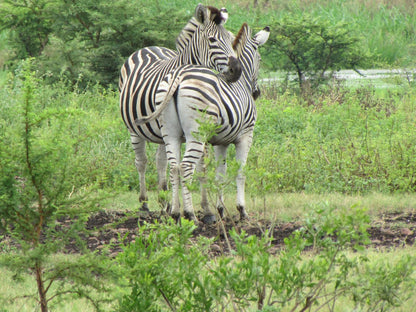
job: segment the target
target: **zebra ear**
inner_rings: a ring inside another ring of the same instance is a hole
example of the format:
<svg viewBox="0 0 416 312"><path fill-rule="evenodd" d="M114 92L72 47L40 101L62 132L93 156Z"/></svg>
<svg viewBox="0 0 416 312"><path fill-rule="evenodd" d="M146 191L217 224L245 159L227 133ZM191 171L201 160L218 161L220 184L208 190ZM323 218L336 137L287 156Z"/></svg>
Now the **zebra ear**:
<svg viewBox="0 0 416 312"><path fill-rule="evenodd" d="M266 27L255 35L253 38L258 44L259 46L262 45L267 42L268 39L270 34L270 27L266 26L268 27Z"/></svg>
<svg viewBox="0 0 416 312"><path fill-rule="evenodd" d="M227 22L229 14L228 16L228 12L226 8L224 7L220 9L221 23L221 24L225 24Z"/></svg>
<svg viewBox="0 0 416 312"><path fill-rule="evenodd" d="M226 9L224 8L220 10L217 8L210 6L205 6L199 3L195 10L195 14L194 15L197 21L205 25L211 21L218 25L223 24L225 23L228 18L228 14Z"/></svg>
<svg viewBox="0 0 416 312"><path fill-rule="evenodd" d="M202 25L204 22L207 18L207 11L204 5L200 4L198 4L195 10L195 12L194 16L198 22L200 22Z"/></svg>

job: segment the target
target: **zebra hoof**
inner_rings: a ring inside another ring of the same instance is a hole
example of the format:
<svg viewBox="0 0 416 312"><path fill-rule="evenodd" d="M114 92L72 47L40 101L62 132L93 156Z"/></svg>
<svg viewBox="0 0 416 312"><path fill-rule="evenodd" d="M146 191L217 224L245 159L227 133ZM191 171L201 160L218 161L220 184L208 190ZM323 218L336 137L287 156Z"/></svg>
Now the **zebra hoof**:
<svg viewBox="0 0 416 312"><path fill-rule="evenodd" d="M193 212L186 212L185 210L184 214L184 218L191 221L195 221L194 222L197 226L199 222L198 220Z"/></svg>
<svg viewBox="0 0 416 312"><path fill-rule="evenodd" d="M172 210L172 208L170 204L168 202L165 207L166 207L165 212L166 210L166 213L170 214Z"/></svg>
<svg viewBox="0 0 416 312"><path fill-rule="evenodd" d="M240 221L247 221L249 218L247 214L245 212L244 214L240 214Z"/></svg>
<svg viewBox="0 0 416 312"><path fill-rule="evenodd" d="M216 216L214 215L205 215L202 220L203 223L206 224L212 224L216 222Z"/></svg>
<svg viewBox="0 0 416 312"><path fill-rule="evenodd" d="M221 219L223 219L224 215L224 207L220 206L219 206L218 205L217 210Z"/></svg>
<svg viewBox="0 0 416 312"><path fill-rule="evenodd" d="M181 217L180 213L174 213L172 214L171 215L171 216L174 220L176 223L176 224L180 224Z"/></svg>
<svg viewBox="0 0 416 312"><path fill-rule="evenodd" d="M148 204L147 202L143 202L142 207L141 205L140 211L150 212L149 211Z"/></svg>
<svg viewBox="0 0 416 312"><path fill-rule="evenodd" d="M246 212L244 207L242 206L237 206L237 210L239 211L240 215L240 221L248 220L249 218L247 213Z"/></svg>

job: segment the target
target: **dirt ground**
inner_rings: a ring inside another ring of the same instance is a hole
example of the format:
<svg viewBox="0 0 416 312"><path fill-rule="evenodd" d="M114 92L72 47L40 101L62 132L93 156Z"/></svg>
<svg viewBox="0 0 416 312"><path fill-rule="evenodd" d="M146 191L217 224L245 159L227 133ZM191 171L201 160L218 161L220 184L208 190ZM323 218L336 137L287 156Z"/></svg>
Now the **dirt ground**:
<svg viewBox="0 0 416 312"><path fill-rule="evenodd" d="M134 240L138 232L138 224L142 224L145 222L152 223L167 217L162 217L159 212L141 212L137 213L113 212L108 212L102 211L89 218L87 225L87 229L91 231L89 237L86 238L88 246L91 250L98 250L111 243L113 244L111 251L113 255L117 254L121 249L119 237L126 237L125 243ZM273 238L272 242L273 246L272 251L282 248L284 244L284 238L288 237L291 233L303 225L299 222L292 222L271 224L269 220L257 220L251 218L247 221L240 222L236 220L229 219L209 225L200 224L194 232L194 238L201 235L210 238L217 238L211 248L211 252L213 256L229 252L229 247L233 248L233 243L224 234L224 229L228 234L228 230L234 227L245 230L250 235L261 235L267 229L272 232ZM404 247L414 245L416 236L416 213L392 213L380 216L372 223L368 230L371 240L371 247ZM70 252L76 252L76 250L67 250Z"/></svg>

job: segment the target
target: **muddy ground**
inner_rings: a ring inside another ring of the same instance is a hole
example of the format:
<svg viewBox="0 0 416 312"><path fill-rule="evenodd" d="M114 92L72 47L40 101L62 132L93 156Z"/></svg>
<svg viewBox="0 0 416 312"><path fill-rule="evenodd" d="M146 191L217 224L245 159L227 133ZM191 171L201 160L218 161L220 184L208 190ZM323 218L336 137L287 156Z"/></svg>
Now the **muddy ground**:
<svg viewBox="0 0 416 312"><path fill-rule="evenodd" d="M157 212L140 212L136 213L114 212L101 211L90 218L87 223L87 228L90 232L89 236L86 238L88 247L92 250L99 250L110 243L113 244L110 252L114 255L118 253L121 249L120 237L125 237L124 243L134 240L138 232L138 224L142 224L145 222L152 223L156 221L162 222L162 219L167 217ZM222 224L219 222L209 225L200 224L194 232L194 237L203 236L210 238L216 238L215 242L212 246L211 252L213 256L229 252L229 247L233 248L233 243L225 237L224 232L234 227L245 230L250 235L261 235L267 229L272 231L273 238L272 242L273 246L272 251L277 250L283 247L285 238L289 236L292 232L301 227L302 223L298 221L294 222L278 223L272 224L267 220L258 220L251 218L247 221L242 222L228 218L224 220ZM414 245L416 236L416 213L391 213L380 216L374 220L368 230L371 240L371 247L404 247ZM68 252L76 252L70 246Z"/></svg>

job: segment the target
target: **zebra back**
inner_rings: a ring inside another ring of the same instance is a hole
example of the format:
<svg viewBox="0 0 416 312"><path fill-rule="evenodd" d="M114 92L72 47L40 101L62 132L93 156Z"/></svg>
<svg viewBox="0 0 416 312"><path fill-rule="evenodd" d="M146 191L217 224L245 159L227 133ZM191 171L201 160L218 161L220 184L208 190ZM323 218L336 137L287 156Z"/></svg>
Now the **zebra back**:
<svg viewBox="0 0 416 312"><path fill-rule="evenodd" d="M168 49L156 47L150 47L142 49L132 54L126 61L121 69L119 84L120 94L120 109L123 120L130 131L136 134L145 140L157 143L163 143L160 133L160 127L157 121L142 127L135 125L134 120L150 114L155 110L155 94L161 80L171 71L184 64L200 64L224 73L227 78L234 80L241 75L241 67L235 56L230 33L224 29L221 13L218 9L198 5L195 12L195 16L191 19L179 37L181 42L188 43L177 53ZM239 64L229 65L231 59ZM227 76L227 72L235 73Z"/></svg>
<svg viewBox="0 0 416 312"><path fill-rule="evenodd" d="M219 126L217 133L211 140L211 144L227 144L233 142L240 136L253 129L256 118L256 111L253 94L258 92L258 86L257 82L261 58L257 48L268 40L269 28L267 27L252 37L251 30L247 24L243 24L233 43L242 64L242 77L235 83L230 84L219 75L215 75L212 71L204 67L191 65L184 65L170 72L160 84L156 94L156 103L157 109L153 114L136 120L136 124L143 125L160 117L175 95L178 114L186 110L198 112L191 118L198 119L203 115L215 121Z"/></svg>

